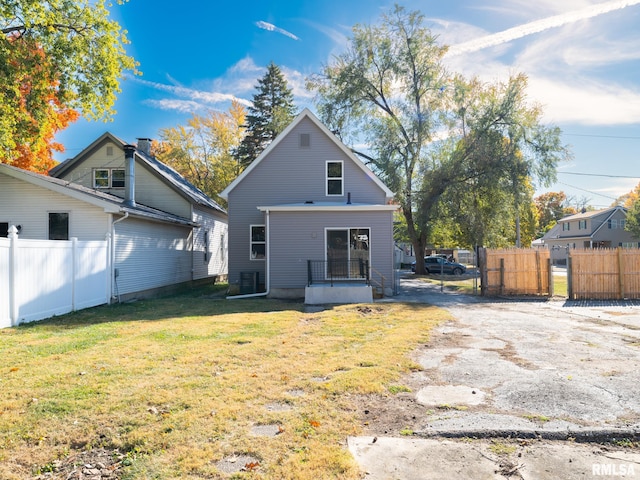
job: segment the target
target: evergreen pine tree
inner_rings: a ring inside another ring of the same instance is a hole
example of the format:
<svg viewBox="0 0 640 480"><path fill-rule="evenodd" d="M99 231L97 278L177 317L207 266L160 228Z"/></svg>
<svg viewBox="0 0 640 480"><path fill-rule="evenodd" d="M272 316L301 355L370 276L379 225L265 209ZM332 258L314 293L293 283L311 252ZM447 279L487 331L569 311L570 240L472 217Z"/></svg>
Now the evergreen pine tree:
<svg viewBox="0 0 640 480"><path fill-rule="evenodd" d="M245 167L255 160L275 137L286 128L296 115L296 108L293 102L293 93L279 67L272 62L267 66L267 71L263 78L259 79L256 87L258 91L253 98L253 106L249 107L246 119L246 135L236 151L236 157L240 164Z"/></svg>

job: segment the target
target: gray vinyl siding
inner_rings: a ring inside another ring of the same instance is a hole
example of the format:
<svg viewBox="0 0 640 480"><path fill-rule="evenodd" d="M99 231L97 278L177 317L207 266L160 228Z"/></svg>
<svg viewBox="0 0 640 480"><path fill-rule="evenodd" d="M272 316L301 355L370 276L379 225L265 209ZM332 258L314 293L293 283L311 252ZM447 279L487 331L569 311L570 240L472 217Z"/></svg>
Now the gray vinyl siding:
<svg viewBox="0 0 640 480"><path fill-rule="evenodd" d="M100 208L72 198L5 175L0 175L0 221L22 226L20 233L20 238L44 240L48 239L49 212L69 212L69 237L75 237L79 240L105 240L105 235L109 232L110 216Z"/></svg>
<svg viewBox="0 0 640 480"><path fill-rule="evenodd" d="M204 209L194 208L194 221L200 224L201 227L194 229L193 248L193 279L199 279L214 276L227 274L227 250L228 228L226 219L215 212ZM205 237L208 237L208 250L205 244ZM205 260L205 253L208 252ZM208 235L204 234L208 231Z"/></svg>
<svg viewBox="0 0 640 480"><path fill-rule="evenodd" d="M271 288L301 288L307 284L307 260L325 260L325 230L333 228L370 228L370 265L385 276L390 281L393 277L392 251L393 221L393 212L315 212L311 213L299 212L271 212L270 217L270 252Z"/></svg>
<svg viewBox="0 0 640 480"><path fill-rule="evenodd" d="M265 280L265 261L249 259L249 224L265 224L264 215L255 207L295 203L314 202L345 202L350 191L352 203L385 204L387 199L383 190L340 149L333 140L328 137L308 118L303 118L301 122L294 128L276 146L229 194L229 282L234 283L239 281L241 271L259 271L261 283ZM326 161L343 161L344 196L326 196ZM299 137L300 133L309 133L310 147L302 149L299 145ZM305 216L303 223L309 221Z"/></svg>
<svg viewBox="0 0 640 480"><path fill-rule="evenodd" d="M115 225L115 259L114 266L118 269L119 273L114 286L114 294L121 295L138 292L184 282L191 281L192 254L190 250L191 236L191 229L129 218Z"/></svg>

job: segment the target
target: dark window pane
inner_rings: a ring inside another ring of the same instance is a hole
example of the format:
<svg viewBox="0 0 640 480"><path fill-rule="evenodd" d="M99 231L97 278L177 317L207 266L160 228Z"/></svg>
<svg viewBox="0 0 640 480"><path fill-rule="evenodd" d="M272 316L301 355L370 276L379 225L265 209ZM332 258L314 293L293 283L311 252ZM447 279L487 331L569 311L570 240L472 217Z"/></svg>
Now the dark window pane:
<svg viewBox="0 0 640 480"><path fill-rule="evenodd" d="M8 237L8 233L9 223L7 222L0 222L0 237Z"/></svg>
<svg viewBox="0 0 640 480"><path fill-rule="evenodd" d="M341 178L342 176L342 163L336 162L329 162L327 165L327 176L330 178Z"/></svg>
<svg viewBox="0 0 640 480"><path fill-rule="evenodd" d="M251 230L251 241L254 242L264 242L266 237L265 236L265 227L263 226L254 226Z"/></svg>
<svg viewBox="0 0 640 480"><path fill-rule="evenodd" d="M115 188L123 188L125 185L125 171L122 169L117 169L112 170L112 187Z"/></svg>
<svg viewBox="0 0 640 480"><path fill-rule="evenodd" d="M331 195L342 195L342 180L328 180L328 194Z"/></svg>
<svg viewBox="0 0 640 480"><path fill-rule="evenodd" d="M49 240L69 240L69 213L49 213Z"/></svg>

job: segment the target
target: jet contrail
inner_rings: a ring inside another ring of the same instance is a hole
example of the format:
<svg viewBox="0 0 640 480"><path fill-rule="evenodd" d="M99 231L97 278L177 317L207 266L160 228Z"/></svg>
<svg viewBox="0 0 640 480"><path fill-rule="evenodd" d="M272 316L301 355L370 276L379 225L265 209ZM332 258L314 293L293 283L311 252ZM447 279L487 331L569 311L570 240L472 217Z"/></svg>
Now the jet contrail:
<svg viewBox="0 0 640 480"><path fill-rule="evenodd" d="M447 56L453 56L478 51L485 48L495 46L536 33L549 29L582 20L598 16L613 11L640 4L640 0L614 0L584 8L535 21L515 27L477 39L451 46L447 52Z"/></svg>
<svg viewBox="0 0 640 480"><path fill-rule="evenodd" d="M295 40L301 40L297 36L289 32L270 23L262 21L259 21L254 24L258 27L270 31L274 31L289 37Z"/></svg>

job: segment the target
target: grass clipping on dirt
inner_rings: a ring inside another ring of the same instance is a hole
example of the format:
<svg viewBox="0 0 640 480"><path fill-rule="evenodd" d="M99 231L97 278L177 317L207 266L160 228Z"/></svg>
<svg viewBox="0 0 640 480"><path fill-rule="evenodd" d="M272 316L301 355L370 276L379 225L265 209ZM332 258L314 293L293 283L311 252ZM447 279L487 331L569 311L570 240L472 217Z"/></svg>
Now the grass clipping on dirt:
<svg viewBox="0 0 640 480"><path fill-rule="evenodd" d="M303 304L261 299L230 301L212 298L203 289L174 297L91 309L43 322L0 331L0 392L0 479L32 478L50 470L56 462L84 450L102 448L118 450L125 458L118 478L280 478L284 479L359 478L358 468L345 447L346 436L359 434L360 423L350 395L373 393L387 394L389 387L405 373L416 368L407 354L419 344L427 341L431 328L448 317L444 311L425 305L390 303L332 306L316 313L305 313ZM223 473L218 466L223 459L255 458L238 473ZM259 426L277 428L277 435L259 435Z"/></svg>

